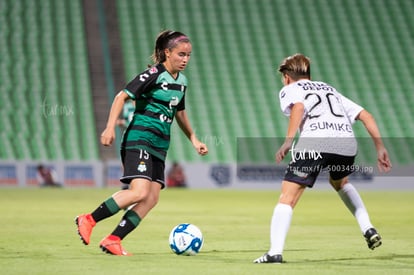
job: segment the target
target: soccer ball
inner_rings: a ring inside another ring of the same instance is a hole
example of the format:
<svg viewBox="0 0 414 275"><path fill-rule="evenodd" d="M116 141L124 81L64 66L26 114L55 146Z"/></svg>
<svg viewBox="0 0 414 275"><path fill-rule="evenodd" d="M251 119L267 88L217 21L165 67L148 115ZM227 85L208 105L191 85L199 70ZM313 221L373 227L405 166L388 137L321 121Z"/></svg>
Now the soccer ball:
<svg viewBox="0 0 414 275"><path fill-rule="evenodd" d="M169 237L169 241L170 247L173 252L178 255L194 256L201 250L203 243L203 236L201 230L196 226L192 224L187 223L183 223L174 227L171 231Z"/></svg>

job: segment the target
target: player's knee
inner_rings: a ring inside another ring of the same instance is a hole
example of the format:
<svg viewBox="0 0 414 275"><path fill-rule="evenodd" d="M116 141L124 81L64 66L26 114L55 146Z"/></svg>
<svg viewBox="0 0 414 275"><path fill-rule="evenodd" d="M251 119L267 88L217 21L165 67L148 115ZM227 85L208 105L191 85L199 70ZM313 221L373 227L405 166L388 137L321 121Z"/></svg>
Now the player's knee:
<svg viewBox="0 0 414 275"><path fill-rule="evenodd" d="M137 191L133 192L133 193L131 197L131 198L133 202L133 203L137 203L147 199L147 198L149 195L149 193L144 190L141 190Z"/></svg>
<svg viewBox="0 0 414 275"><path fill-rule="evenodd" d="M290 205L293 209L294 208L300 198L306 187L307 186L288 181L282 181L282 190L279 199L279 203Z"/></svg>
<svg viewBox="0 0 414 275"><path fill-rule="evenodd" d="M137 188L129 191L131 191L131 200L134 202L132 203L137 203L148 199L151 195L149 190L145 188Z"/></svg>
<svg viewBox="0 0 414 275"><path fill-rule="evenodd" d="M329 176L329 181L332 187L337 191L338 191L343 188L344 185L348 183L348 177L346 177L341 179L335 180L330 177Z"/></svg>

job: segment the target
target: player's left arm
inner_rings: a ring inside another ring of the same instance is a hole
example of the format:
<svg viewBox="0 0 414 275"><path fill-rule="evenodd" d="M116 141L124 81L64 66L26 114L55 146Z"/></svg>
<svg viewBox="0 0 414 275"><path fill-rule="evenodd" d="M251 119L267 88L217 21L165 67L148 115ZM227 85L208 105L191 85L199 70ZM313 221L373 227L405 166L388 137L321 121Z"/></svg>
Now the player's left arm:
<svg viewBox="0 0 414 275"><path fill-rule="evenodd" d="M367 131L370 135L374 143L377 152L377 156L378 168L381 172L387 172L391 170L392 165L387 151L383 143L381 136L380 131L374 118L370 112L363 110L357 115L356 120L360 120L364 125Z"/></svg>
<svg viewBox="0 0 414 275"><path fill-rule="evenodd" d="M181 110L178 110L175 116L176 119L179 126L183 132L191 142L196 150L200 155L205 155L208 153L208 149L206 145L200 141L199 140L196 136L191 126L189 119L185 110L185 109Z"/></svg>

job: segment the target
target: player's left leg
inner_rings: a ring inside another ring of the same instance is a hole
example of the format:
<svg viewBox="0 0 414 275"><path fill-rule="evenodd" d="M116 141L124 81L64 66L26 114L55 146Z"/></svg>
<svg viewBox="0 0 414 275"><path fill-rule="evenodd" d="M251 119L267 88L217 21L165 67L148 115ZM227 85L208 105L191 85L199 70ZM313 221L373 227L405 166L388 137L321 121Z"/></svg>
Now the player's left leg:
<svg viewBox="0 0 414 275"><path fill-rule="evenodd" d="M329 181L332 186L337 192L340 197L346 206L356 219L365 238L370 249L374 249L382 244L381 237L373 226L371 222L366 208L358 192L354 186L348 182L348 177L343 178L335 180L330 177Z"/></svg>
<svg viewBox="0 0 414 275"><path fill-rule="evenodd" d="M290 227L292 215L293 215L293 209L303 193L306 187L305 185L301 185L296 183L284 180L282 183L282 188L280 197L278 203L275 207L271 220L270 233L270 250L262 256L253 261L256 263L282 263L283 261L282 255L287 234Z"/></svg>
<svg viewBox="0 0 414 275"><path fill-rule="evenodd" d="M157 182L152 182L150 191L148 196L147 196L145 200L143 200L139 203L132 207L131 210L132 210L138 214L141 218L142 219L149 213L151 209L155 207L159 200L160 190L161 192L162 186L162 185Z"/></svg>
<svg viewBox="0 0 414 275"><path fill-rule="evenodd" d="M150 181L144 178L138 178L133 180L130 184L130 189L118 191L109 198L107 199L95 209L92 213L84 214L77 216L75 220L78 229L78 233L81 239L85 245L89 244L92 231L95 225L100 221L110 217L118 213L121 209L125 209L132 204L140 201L147 196L148 192L147 190L151 183Z"/></svg>
<svg viewBox="0 0 414 275"><path fill-rule="evenodd" d="M101 249L106 252L111 254L118 255L131 255L122 248L121 244L121 240L123 239L138 226L141 221L158 202L160 190L163 186L156 182L144 181L135 178L136 181L140 181L140 185L145 189L146 196L139 200L139 201L126 211L120 222L113 232L102 240L100 244ZM130 183L134 185L134 181Z"/></svg>
<svg viewBox="0 0 414 275"><path fill-rule="evenodd" d="M306 187L312 187L317 179L320 169L318 168L323 166L322 159L316 160L308 156L308 157L289 163L282 183L281 194L278 202L274 209L274 211L271 219L270 234L270 240L271 242L269 251L260 257L254 260L254 263L282 263L283 261L282 255L287 234L290 226L294 208L302 195ZM306 178L302 176L306 174Z"/></svg>
<svg viewBox="0 0 414 275"><path fill-rule="evenodd" d="M274 209L274 212L271 221L271 246L269 252L270 255L282 254L286 237L290 226L293 210L304 191L306 187L305 185L301 185L296 183L287 181L283 181L282 184L281 194L278 203Z"/></svg>

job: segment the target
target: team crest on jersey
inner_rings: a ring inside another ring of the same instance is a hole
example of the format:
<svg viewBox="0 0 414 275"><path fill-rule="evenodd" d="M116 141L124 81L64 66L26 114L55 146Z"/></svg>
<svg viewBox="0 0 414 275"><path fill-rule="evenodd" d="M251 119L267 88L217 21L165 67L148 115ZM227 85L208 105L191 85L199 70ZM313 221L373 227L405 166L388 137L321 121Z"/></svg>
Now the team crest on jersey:
<svg viewBox="0 0 414 275"><path fill-rule="evenodd" d="M158 72L158 70L155 66L151 68L150 67L149 72L151 74L153 74Z"/></svg>
<svg viewBox="0 0 414 275"><path fill-rule="evenodd" d="M146 165L144 161L141 161L138 166L137 169L138 171L142 173L143 171L144 173L147 169Z"/></svg>

